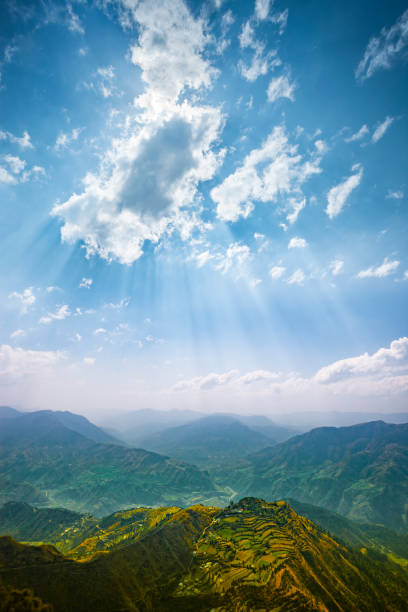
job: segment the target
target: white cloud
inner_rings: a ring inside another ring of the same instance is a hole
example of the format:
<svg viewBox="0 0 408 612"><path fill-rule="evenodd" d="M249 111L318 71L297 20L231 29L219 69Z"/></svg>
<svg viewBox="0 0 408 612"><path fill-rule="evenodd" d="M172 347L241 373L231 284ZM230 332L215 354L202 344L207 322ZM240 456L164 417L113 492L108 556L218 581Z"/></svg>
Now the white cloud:
<svg viewBox="0 0 408 612"><path fill-rule="evenodd" d="M0 183L2 183L12 185L17 183L16 177L7 170L4 167L0 166Z"/></svg>
<svg viewBox="0 0 408 612"><path fill-rule="evenodd" d="M288 214L286 218L289 223L292 224L296 222L299 215L301 211L305 208L306 204L306 197L301 200L297 200L293 198L291 199L290 199L289 203L292 209L292 212Z"/></svg>
<svg viewBox="0 0 408 612"><path fill-rule="evenodd" d="M275 280L281 278L285 272L286 270L287 269L283 266L278 265L276 266L271 267L270 272L269 272L271 277Z"/></svg>
<svg viewBox="0 0 408 612"><path fill-rule="evenodd" d="M13 339L23 336L25 336L25 331L22 329L18 329L16 330L10 334L10 337Z"/></svg>
<svg viewBox="0 0 408 612"><path fill-rule="evenodd" d="M173 1L145 0L136 4L130 0L123 0L122 5L129 10L128 15L137 23L139 34L138 42L131 49L131 61L141 69L141 77L148 87L135 101L134 116L129 118L129 125L123 137L116 139L102 161L98 174L88 174L84 179L84 191L79 194L75 193L65 202L54 206L52 214L60 217L64 223L61 232L62 240L68 242L83 241L88 256L96 254L107 260L116 259L125 264L131 264L143 254L143 245L146 240L156 243L164 236L177 230L183 240L187 240L194 230L203 228L197 194L198 183L212 178L224 155L224 150L217 153L213 150L223 124L223 118L219 108L195 105L185 100L179 103L178 98L184 90L208 87L216 73L202 53L208 41L202 18L194 19L185 4L179 0Z"/></svg>
<svg viewBox="0 0 408 612"><path fill-rule="evenodd" d="M18 137L13 134L9 132L4 132L0 130L0 140L7 140L13 144L17 144L20 148L25 149L27 148L32 149L34 148L31 142L30 134L25 130L22 137Z"/></svg>
<svg viewBox="0 0 408 612"><path fill-rule="evenodd" d="M36 301L36 297L33 291L33 287L29 287L24 289L22 293L14 292L9 295L9 298L18 300L21 306L22 312L25 313L29 310L29 308L33 306Z"/></svg>
<svg viewBox="0 0 408 612"><path fill-rule="evenodd" d="M313 157L305 162L298 152L298 146L290 144L283 127L279 126L274 128L260 148L252 150L245 158L241 166L233 173L228 176L222 183L211 190L211 197L217 205L217 217L225 221L236 221L241 217L247 218L254 208L253 201L270 202L276 202L280 195L292 195L301 196L301 185L312 175L320 172L320 157Z"/></svg>
<svg viewBox="0 0 408 612"><path fill-rule="evenodd" d="M294 237L289 241L288 248L288 249L297 248L304 248L308 245L307 241L303 238L298 237Z"/></svg>
<svg viewBox="0 0 408 612"><path fill-rule="evenodd" d="M91 357L84 357L83 362L85 365L92 366L95 364L96 360L95 358Z"/></svg>
<svg viewBox="0 0 408 612"><path fill-rule="evenodd" d="M304 281L305 281L306 277L302 269L300 268L294 272L286 282L290 285L295 284L299 285L303 285Z"/></svg>
<svg viewBox="0 0 408 612"><path fill-rule="evenodd" d="M72 314L71 313L67 304L61 306L57 309L55 313L49 313L45 316L41 317L39 321L40 324L48 324L52 322L54 320L63 320L70 316Z"/></svg>
<svg viewBox="0 0 408 612"><path fill-rule="evenodd" d="M400 264L398 260L391 261L387 258L385 258L383 263L377 267L370 267L367 269L360 271L357 275L358 278L367 278L371 277L382 278L387 276L395 272Z"/></svg>
<svg viewBox="0 0 408 612"><path fill-rule="evenodd" d="M377 143L384 135L393 122L394 118L387 116L385 120L376 128L372 136L372 141L373 143ZM407 26L408 28L408 23Z"/></svg>
<svg viewBox="0 0 408 612"><path fill-rule="evenodd" d="M408 271L407 269L404 273L403 280L408 280Z"/></svg>
<svg viewBox="0 0 408 612"><path fill-rule="evenodd" d="M95 332L92 332L96 335L100 334L104 334L108 332L107 331L105 328L99 328L93 331Z"/></svg>
<svg viewBox="0 0 408 612"><path fill-rule="evenodd" d="M14 174L20 174L24 169L26 165L26 162L18 157L19 156L15 156L8 154L3 156L3 158L7 163Z"/></svg>
<svg viewBox="0 0 408 612"><path fill-rule="evenodd" d="M339 214L345 205L348 198L354 189L360 184L363 173L363 168L357 165L358 171L344 181L330 189L327 195L328 205L325 210L327 214L331 219Z"/></svg>
<svg viewBox="0 0 408 612"><path fill-rule="evenodd" d="M8 345L0 345L0 376L6 376L14 379L41 373L54 365L64 357L64 353L57 351L47 351L27 350L20 348L14 348Z"/></svg>
<svg viewBox="0 0 408 612"><path fill-rule="evenodd" d="M363 57L358 66L355 73L357 79L364 80L371 77L377 70L390 69L397 59L404 56L404 51L408 43L408 11L407 9L389 29L383 27L378 37L372 37L368 44Z"/></svg>
<svg viewBox="0 0 408 612"><path fill-rule="evenodd" d="M89 289L93 283L93 279L91 278L89 278L83 277L80 283L79 284L79 288L84 288Z"/></svg>
<svg viewBox="0 0 408 612"><path fill-rule="evenodd" d="M255 5L255 13L256 17L260 20L264 20L268 17L270 5L270 0L256 0Z"/></svg>
<svg viewBox="0 0 408 612"><path fill-rule="evenodd" d="M364 124L358 131L349 137L345 139L345 142L350 143L348 142L353 142L358 141L362 139L367 135L369 134L369 130L366 124Z"/></svg>
<svg viewBox="0 0 408 612"><path fill-rule="evenodd" d="M296 88L295 82L290 83L288 76L282 75L272 79L268 87L267 94L268 99L270 102L274 102L280 98L286 98L294 102L294 92Z"/></svg>
<svg viewBox="0 0 408 612"><path fill-rule="evenodd" d="M222 257L221 261L216 265L216 269L221 271L224 274L232 269L236 270L240 273L240 268L246 264L250 258L251 254L248 246L237 243L231 243L227 249L224 257Z"/></svg>
<svg viewBox="0 0 408 612"><path fill-rule="evenodd" d="M67 27L71 32L78 33L84 35L85 31L78 16L73 12L72 6L69 1L66 6L67 14Z"/></svg>
<svg viewBox="0 0 408 612"><path fill-rule="evenodd" d="M408 364L408 338L405 337L392 341L389 348L381 348L372 355L365 353L359 356L337 361L320 369L313 378L320 383L326 384L340 381L351 377L378 374L381 378L393 374L399 373L402 368L407 370Z"/></svg>
<svg viewBox="0 0 408 612"><path fill-rule="evenodd" d="M404 193L402 190L398 190L394 191L393 190L389 190L386 196L387 199L397 199L395 200L403 199L404 197Z"/></svg>
<svg viewBox="0 0 408 612"><path fill-rule="evenodd" d="M194 258L196 260L198 268L202 268L207 262L212 260L213 258L214 260L214 255L208 250L206 250L202 252L195 255Z"/></svg>
<svg viewBox="0 0 408 612"><path fill-rule="evenodd" d="M55 143L54 148L57 151L61 151L59 150L67 148L71 143L77 141L78 138L83 128L75 128L69 133L60 132Z"/></svg>
<svg viewBox="0 0 408 612"><path fill-rule="evenodd" d="M340 274L343 270L344 266L344 261L338 259L334 259L330 264L329 267L331 271L332 275L336 276Z"/></svg>

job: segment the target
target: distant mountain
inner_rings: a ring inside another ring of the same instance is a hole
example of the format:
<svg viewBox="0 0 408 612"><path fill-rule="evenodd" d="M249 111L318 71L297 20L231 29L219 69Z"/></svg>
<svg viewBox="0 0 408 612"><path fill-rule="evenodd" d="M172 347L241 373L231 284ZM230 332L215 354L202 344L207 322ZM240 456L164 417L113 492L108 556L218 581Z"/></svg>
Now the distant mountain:
<svg viewBox="0 0 408 612"><path fill-rule="evenodd" d="M234 472L234 487L240 495L255 495L270 499L291 498L321 506L353 519L378 523L399 529L406 529L408 525L406 510L408 495L408 425L393 425L380 421L340 428L319 428L272 447L260 451L248 457L246 465L230 471L225 477Z"/></svg>
<svg viewBox="0 0 408 612"><path fill-rule="evenodd" d="M75 414L68 411L45 411L38 411L33 414L44 414L53 416L62 424L66 427L76 432L81 434L87 438L96 442L115 444L122 444L122 441L114 437L92 423L88 419L81 415Z"/></svg>
<svg viewBox="0 0 408 612"><path fill-rule="evenodd" d="M1 576L8 589L30 587L41 599L54 605L55 612L127 612L146 611L177 612L219 610L258 610L347 612L406 612L408 608L408 575L405 571L382 555L364 548L360 551L351 549L332 538L311 521L299 515L285 502L269 503L253 498L246 498L222 510L195 505L185 510L162 508L162 518L126 540L126 545L118 543L107 552L87 558L87 544L83 548L84 556L81 562L67 558L51 546L34 547L20 544L8 536L0 537L0 560ZM131 524L138 525L135 512L119 513L109 519L99 533L95 533L91 546L99 540L103 544L110 530L119 532L123 527L129 535Z"/></svg>
<svg viewBox="0 0 408 612"><path fill-rule="evenodd" d="M229 416L212 415L178 427L169 428L162 432L145 439L141 440L141 445L146 449L169 455L205 468L222 465L226 461L235 460L251 452L267 447L274 443L270 438L251 429L236 419Z"/></svg>
<svg viewBox="0 0 408 612"><path fill-rule="evenodd" d="M21 415L21 413L13 408L8 406L0 406L0 419L7 418L13 418L17 417Z"/></svg>
<svg viewBox="0 0 408 612"><path fill-rule="evenodd" d="M64 426L52 413L29 413L17 418L4 420L0 429L0 502L14 501L30 501L38 504L52 506L64 506L70 510L103 514L128 506L163 504L187 505L191 499L205 500L214 497L223 500L223 495L216 491L208 475L195 467L167 457L140 449L131 449L111 444L96 443ZM29 500L23 494L26 489L30 494Z"/></svg>
<svg viewBox="0 0 408 612"><path fill-rule="evenodd" d="M189 424L210 416L222 416L231 418L240 422L254 431L258 432L276 442L283 441L304 430L293 427L278 425L266 416L260 415L243 415L232 413L219 413L211 415L201 412L189 410L175 410L165 411L145 409L117 415L113 419L103 421L104 428L130 445L143 446L144 441L157 434L164 433L167 429Z"/></svg>
<svg viewBox="0 0 408 612"><path fill-rule="evenodd" d="M273 415L273 421L281 426L292 427L297 429L299 433L305 432L315 428L326 426L332 426L337 427L350 426L366 422L381 420L388 423L397 424L401 424L408 423L408 412L392 413L366 412L332 411L310 411L277 413Z"/></svg>

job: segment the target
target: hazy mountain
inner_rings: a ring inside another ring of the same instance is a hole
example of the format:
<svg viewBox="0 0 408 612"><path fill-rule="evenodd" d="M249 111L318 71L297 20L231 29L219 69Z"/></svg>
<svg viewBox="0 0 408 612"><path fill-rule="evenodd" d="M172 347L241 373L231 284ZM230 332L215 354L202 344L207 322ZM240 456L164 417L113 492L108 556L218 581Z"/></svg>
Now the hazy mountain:
<svg viewBox="0 0 408 612"><path fill-rule="evenodd" d="M338 427L355 425L366 422L381 420L388 423L399 424L408 423L408 412L394 413L364 412L350 412L346 411L342 412L334 411L302 411L304 412L282 413L273 414L273 421L278 424L288 427L296 428L300 432L305 432L317 427L328 426Z"/></svg>
<svg viewBox="0 0 408 612"><path fill-rule="evenodd" d="M17 417L21 415L21 413L13 408L8 406L0 406L0 419L7 418L13 418Z"/></svg>
<svg viewBox="0 0 408 612"><path fill-rule="evenodd" d="M393 425L379 421L341 428L319 428L298 436L278 445L263 450L250 456L246 464L225 474L225 479L233 475L235 479L232 485L240 495L258 495L270 500L289 497L330 509L350 518L378 523L399 529L407 528L406 503L408 496L408 425Z"/></svg>
<svg viewBox="0 0 408 612"><path fill-rule="evenodd" d="M148 526L132 538L127 538L125 544L119 542L108 552L88 558L86 546L82 548L86 558L80 562L67 558L51 546L34 547L20 544L8 536L0 537L0 564L3 581L10 588L31 588L43 600L53 604L56 612L102 612L159 610L165 612L223 610L261 610L341 612L371 612L375 610L405 612L408 608L408 575L404 570L379 553L363 548L362 552L348 548L334 539L309 520L299 515L285 502L267 503L257 499L247 498L222 510L197 506L182 510L163 508L160 522ZM110 529L118 533L123 526L128 535L130 523L139 524L135 514L118 513L107 521L101 531L99 541L103 544ZM94 548L98 538L97 533L92 540Z"/></svg>
<svg viewBox="0 0 408 612"><path fill-rule="evenodd" d="M172 503L187 505L191 499L204 500L218 495L209 477L194 466L141 449L131 449L111 444L96 443L64 426L53 414L41 413L32 413L13 419L3 420L0 432L0 501L29 501L21 493L28 486L31 502L35 491L41 498L34 502L52 506L63 506L76 511L104 514L123 507Z"/></svg>
<svg viewBox="0 0 408 612"><path fill-rule="evenodd" d="M273 441L266 436L254 431L239 421L229 416L217 415L212 415L178 427L169 428L162 432L141 440L141 446L147 449L162 453L202 466L208 467L221 465L225 462L240 458L249 453L271 445Z"/></svg>
<svg viewBox="0 0 408 612"><path fill-rule="evenodd" d="M189 410L175 410L165 411L145 409L116 415L114 419L107 419L102 422L103 426L115 436L132 445L143 446L144 441L157 434L163 433L168 429L188 424L210 416L229 417L242 423L254 431L272 439L274 443L283 441L303 430L298 428L278 425L266 416L260 415L241 415L233 413L219 413L211 415L201 412Z"/></svg>

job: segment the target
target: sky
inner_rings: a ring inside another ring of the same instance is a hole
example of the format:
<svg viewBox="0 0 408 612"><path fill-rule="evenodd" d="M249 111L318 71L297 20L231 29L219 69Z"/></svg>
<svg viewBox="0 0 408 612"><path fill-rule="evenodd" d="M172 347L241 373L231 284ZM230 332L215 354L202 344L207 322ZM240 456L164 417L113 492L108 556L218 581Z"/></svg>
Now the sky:
<svg viewBox="0 0 408 612"><path fill-rule="evenodd" d="M408 5L401 1L355 0L328 3L321 0L203 0L2 0L0 14L0 403L26 409L65 409L95 417L142 408L177 408L269 414L305 410L374 410L394 413L408 408L408 146L407 111Z"/></svg>

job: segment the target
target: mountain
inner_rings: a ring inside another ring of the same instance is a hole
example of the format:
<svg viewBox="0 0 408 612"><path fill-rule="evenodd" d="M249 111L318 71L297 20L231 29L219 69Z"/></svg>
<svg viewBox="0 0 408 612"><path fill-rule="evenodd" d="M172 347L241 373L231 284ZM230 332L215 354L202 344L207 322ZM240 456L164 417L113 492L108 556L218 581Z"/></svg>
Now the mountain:
<svg viewBox="0 0 408 612"><path fill-rule="evenodd" d="M0 406L0 419L9 418L13 418L17 417L21 415L21 413L13 408L8 406Z"/></svg>
<svg viewBox="0 0 408 612"><path fill-rule="evenodd" d="M271 500L289 497L323 507L353 519L377 523L397 529L407 529L406 501L408 497L408 424L394 425L379 421L341 428L319 428L298 436L278 445L260 451L248 457L245 465L237 466L232 486L238 491L238 495L256 495ZM225 475L226 480L234 470Z"/></svg>
<svg viewBox="0 0 408 612"><path fill-rule="evenodd" d="M404 567L408 567L408 533L400 533L390 528L372 524L359 522L348 519L338 514L314 505L300 502L289 498L287 502L297 513L309 519L347 545L353 547L368 547L387 555L391 561L392 560L400 564Z"/></svg>
<svg viewBox="0 0 408 612"><path fill-rule="evenodd" d="M27 413L20 412L12 408L5 406L0 406L0 419L9 418L14 418L31 415L36 415L36 418L42 415L47 415L53 417L66 427L71 430L81 434L91 440L98 442L104 443L123 444L123 442L110 435L102 429L96 426L83 416L66 411L58 411L44 410Z"/></svg>
<svg viewBox="0 0 408 612"><path fill-rule="evenodd" d="M212 415L178 427L169 428L158 434L142 440L141 444L144 448L161 453L167 454L181 460L187 461L206 468L222 465L227 461L237 459L251 452L270 446L273 442L268 437L256 432L230 416Z"/></svg>
<svg viewBox="0 0 408 612"><path fill-rule="evenodd" d="M55 612L128 612L159 610L163 612L223 610L228 611L261 610L339 612L408 611L408 574L381 554L366 549L354 550L337 541L309 520L299 515L286 502L269 503L253 498L246 498L222 510L195 505L186 509L162 509L162 517L158 524L152 524L124 544L117 543L112 549L78 561L66 557L51 546L34 546L20 544L8 536L0 537L0 572L7 589L33 589L39 598L54 605ZM120 533L120 527L115 525L114 518L124 525L127 519L133 521L134 517L121 513L109 518L100 537L101 542L108 527Z"/></svg>
<svg viewBox="0 0 408 612"><path fill-rule="evenodd" d="M181 426L195 422L209 416L222 416L231 418L240 422L251 429L271 439L273 443L283 441L304 430L293 427L278 425L264 415L242 415L231 413L219 413L215 415L209 415L202 412L187 410L173 410L165 411L145 409L122 414L115 415L115 419L108 419L103 422L105 429L113 433L128 444L132 445L143 446L144 440L149 439L157 434L163 433L168 429Z"/></svg>
<svg viewBox="0 0 408 612"><path fill-rule="evenodd" d="M3 420L0 430L0 502L14 501L31 501L37 505L62 506L74 511L89 512L101 515L121 508L140 505L171 504L186 506L193 500L207 500L214 497L222 501L223 495L216 491L208 475L194 466L141 449L132 449L110 444L96 443L65 427L53 414L41 413L29 413L15 419ZM28 491L29 500L23 494Z"/></svg>
<svg viewBox="0 0 408 612"><path fill-rule="evenodd" d="M297 429L299 433L305 432L317 427L328 426L340 427L356 425L361 423L381 420L388 423L397 424L401 424L408 423L408 412L389 413L369 412L362 412L334 411L327 410L323 411L311 411L277 413L273 415L274 422L283 426Z"/></svg>

